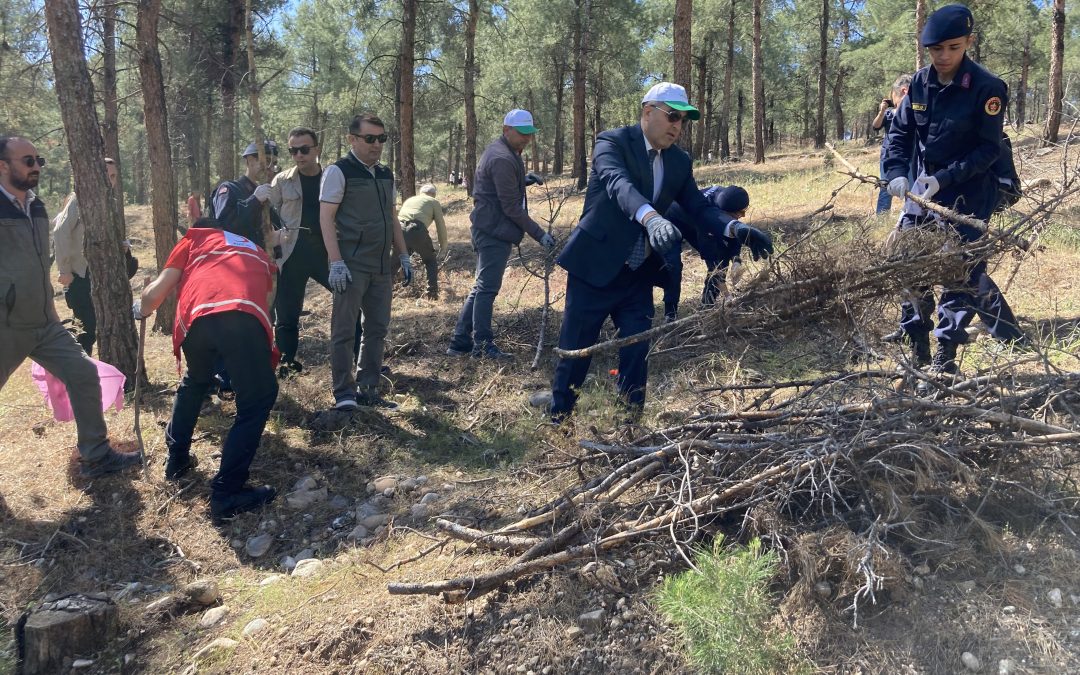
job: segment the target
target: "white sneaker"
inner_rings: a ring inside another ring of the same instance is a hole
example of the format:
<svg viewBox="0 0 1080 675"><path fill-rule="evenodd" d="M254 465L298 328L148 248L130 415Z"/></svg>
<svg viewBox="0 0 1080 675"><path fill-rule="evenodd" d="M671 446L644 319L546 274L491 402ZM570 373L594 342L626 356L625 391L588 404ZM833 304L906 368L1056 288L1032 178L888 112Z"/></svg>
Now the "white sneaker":
<svg viewBox="0 0 1080 675"><path fill-rule="evenodd" d="M336 402L334 408L338 410L348 411L355 410L359 407L355 399L351 398L342 398Z"/></svg>

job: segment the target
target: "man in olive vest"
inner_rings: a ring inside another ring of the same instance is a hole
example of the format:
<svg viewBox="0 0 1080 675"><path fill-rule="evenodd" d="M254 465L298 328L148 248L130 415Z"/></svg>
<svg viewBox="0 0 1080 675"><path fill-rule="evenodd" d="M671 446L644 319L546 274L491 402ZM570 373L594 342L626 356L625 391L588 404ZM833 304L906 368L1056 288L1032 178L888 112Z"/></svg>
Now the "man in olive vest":
<svg viewBox="0 0 1080 675"><path fill-rule="evenodd" d="M394 266L391 252L398 254L406 285L412 281L412 267L397 215L393 174L379 159L387 137L384 123L371 113L355 116L349 127L348 140L352 149L347 155L324 170L320 193L320 225L330 264L328 282L333 291L330 358L336 409L353 410L360 405L391 408L397 406L378 395L385 340L390 320ZM353 356L352 344L358 315L363 331L358 362Z"/></svg>

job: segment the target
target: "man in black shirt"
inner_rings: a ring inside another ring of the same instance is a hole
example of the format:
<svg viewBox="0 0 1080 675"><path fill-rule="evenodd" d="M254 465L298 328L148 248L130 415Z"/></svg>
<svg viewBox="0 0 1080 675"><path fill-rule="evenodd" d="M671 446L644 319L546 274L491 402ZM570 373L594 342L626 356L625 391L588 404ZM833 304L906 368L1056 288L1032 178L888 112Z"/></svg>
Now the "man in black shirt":
<svg viewBox="0 0 1080 675"><path fill-rule="evenodd" d="M314 130L298 126L289 132L288 151L294 160L295 166L276 175L270 184L269 203L277 211L285 229L282 239L282 258L278 261L280 269L276 300L275 342L281 354L280 375L302 371L303 365L296 360L299 318L302 312L307 281L313 279L329 291L328 279L329 269L328 257L319 226L319 196L322 168L319 162L319 144ZM359 350L360 325L357 321L354 354Z"/></svg>

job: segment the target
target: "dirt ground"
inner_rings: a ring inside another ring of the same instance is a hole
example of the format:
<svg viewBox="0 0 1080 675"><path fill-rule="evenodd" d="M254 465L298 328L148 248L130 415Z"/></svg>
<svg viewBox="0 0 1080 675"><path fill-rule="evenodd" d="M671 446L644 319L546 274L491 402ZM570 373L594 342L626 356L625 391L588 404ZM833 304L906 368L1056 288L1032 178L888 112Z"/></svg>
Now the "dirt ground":
<svg viewBox="0 0 1080 675"><path fill-rule="evenodd" d="M661 576L685 568L679 557L660 542L600 562L615 575L560 570L513 584L478 600L451 606L432 596L390 596L387 582L436 580L494 569L508 559L456 543L434 548L437 515L478 528L495 528L558 493L565 475L553 469L576 452L578 439L600 437L612 429L612 357L597 357L572 436L553 431L528 396L549 386L565 275L557 268L551 278L553 306L539 369L529 369L539 334L544 282L536 276L539 246L527 239L510 265L495 310L497 340L516 359L502 364L445 356L449 336L473 276L465 193L440 184L439 198L448 208L451 254L440 272L441 298L423 299L423 268L412 288L398 288L387 352L386 393L400 405L394 412L364 411L338 427L316 414L333 404L327 358L330 294L310 283L299 352L305 371L284 381L253 468L252 482L274 485L281 495L272 506L216 529L209 521L207 499L221 438L229 426L232 402L220 401L200 419L194 451L202 461L195 480L182 489L163 480L164 433L178 376L168 335L151 334L145 348L150 385L142 419L150 472L83 483L73 476L74 425L53 421L24 364L0 394L0 629L6 635L23 610L50 594L95 590L121 594L122 633L81 672L104 673L693 673L679 650L678 638L655 610L651 594ZM973 533L956 533L955 545L904 551L890 590L861 612L857 629L845 605L825 596L808 600L777 580L775 626L792 634L810 671L846 673L961 673L963 651L979 657L982 672L999 672L1001 660L1012 660L1015 673L1080 673L1080 547L1075 516L1047 512L1035 503L992 503L993 546L964 543ZM650 360L650 390L644 425L657 425L667 411L693 407L699 383L737 377L733 365L770 377L807 377L849 367L843 343L825 335L818 343L718 341L714 360L686 362L677 349L658 350ZM803 151L772 157L767 164L699 167L699 183L741 183L751 194L749 221L789 244L809 215L845 182L818 153ZM1006 258L993 273L1026 327L1074 356L1080 338L1080 292L1076 279L1080 242L1066 232L1020 263ZM146 610L150 603L195 578L216 580L228 610L216 625L200 626L201 611L164 618ZM835 199L834 218L865 221L877 196L871 188L848 186ZM153 254L148 206L128 210L128 225L135 252L149 273ZM696 310L704 276L703 264L686 250L682 315ZM304 477L327 492L317 502L294 509L284 497ZM134 439L131 399L122 412L106 414L114 440ZM323 569L311 577L286 576L285 556L319 558ZM550 214L546 198L569 183L557 180L551 189L529 188L533 217ZM581 208L580 195L564 203L554 230L564 239ZM877 149L852 147L842 150L869 173L876 173ZM250 537L271 534L270 551L254 559L244 549ZM1037 159L1029 147L1028 177L1052 173L1053 158ZM14 670L14 646L0 637L0 673ZM361 516L385 512L390 521L357 534ZM603 608L603 622L581 631L581 614ZM894 309L868 331L877 337L893 329ZM195 653L222 636L240 641L230 648ZM384 497L371 482L389 475L399 480ZM246 638L241 632L256 617L269 627ZM1070 483L1045 487L1077 495L1075 469ZM969 348L974 361L991 346L982 339ZM1075 460L1076 446L1057 449L1064 464ZM1047 594L1060 590L1060 608Z"/></svg>

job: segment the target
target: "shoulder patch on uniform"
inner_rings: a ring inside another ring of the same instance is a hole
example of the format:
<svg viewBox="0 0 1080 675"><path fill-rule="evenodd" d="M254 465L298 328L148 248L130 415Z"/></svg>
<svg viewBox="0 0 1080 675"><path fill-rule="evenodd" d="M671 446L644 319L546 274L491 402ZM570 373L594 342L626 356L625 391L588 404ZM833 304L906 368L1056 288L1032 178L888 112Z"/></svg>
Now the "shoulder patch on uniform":
<svg viewBox="0 0 1080 675"><path fill-rule="evenodd" d="M971 84L971 80L972 78L971 73L965 73L961 80L961 87L965 89L969 89Z"/></svg>
<svg viewBox="0 0 1080 675"><path fill-rule="evenodd" d="M984 109L988 115L995 116L1001 112L1002 102L999 97L995 96L987 100Z"/></svg>
<svg viewBox="0 0 1080 675"><path fill-rule="evenodd" d="M912 102L911 105L912 110L917 111L924 111L927 109L927 105L922 103L916 103Z"/></svg>

